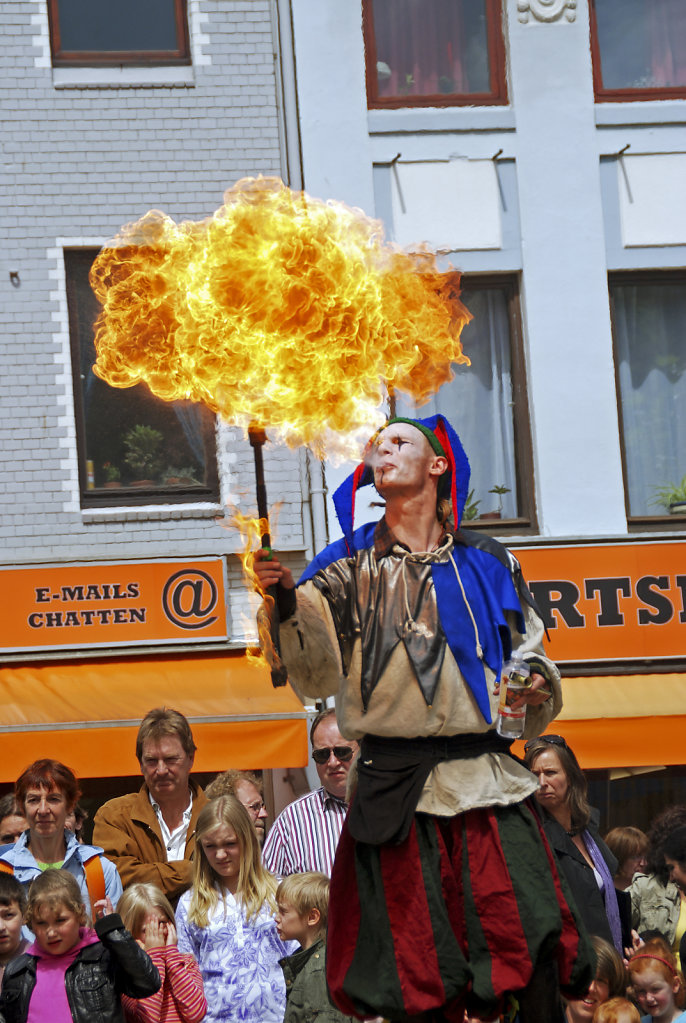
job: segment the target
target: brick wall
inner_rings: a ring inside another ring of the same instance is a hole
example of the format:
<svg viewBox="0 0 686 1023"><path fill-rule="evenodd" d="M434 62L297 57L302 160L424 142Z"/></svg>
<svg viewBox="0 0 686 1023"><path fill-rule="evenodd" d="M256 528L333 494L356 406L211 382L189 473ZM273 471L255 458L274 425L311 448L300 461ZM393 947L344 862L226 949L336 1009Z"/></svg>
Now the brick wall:
<svg viewBox="0 0 686 1023"><path fill-rule="evenodd" d="M3 43L0 65L6 191L0 200L4 242L0 275L3 294L0 364L3 379L0 422L0 559L5 564L97 558L184 556L233 552L241 545L235 530L216 524L216 505L156 505L149 508L80 510L70 356L63 256L64 246L99 246L122 226L154 207L176 219L202 219L220 206L224 191L242 176L282 174L270 0L188 0L193 67L145 69L55 69L51 67L46 0L2 0L0 18ZM303 455L270 445L264 453L269 497L283 501L276 540L294 553L304 547L302 503ZM219 427L218 446L223 500L248 512L254 505L252 450L237 430ZM10 270L19 272L18 287L9 281ZM233 565L232 578L238 585L238 564Z"/></svg>

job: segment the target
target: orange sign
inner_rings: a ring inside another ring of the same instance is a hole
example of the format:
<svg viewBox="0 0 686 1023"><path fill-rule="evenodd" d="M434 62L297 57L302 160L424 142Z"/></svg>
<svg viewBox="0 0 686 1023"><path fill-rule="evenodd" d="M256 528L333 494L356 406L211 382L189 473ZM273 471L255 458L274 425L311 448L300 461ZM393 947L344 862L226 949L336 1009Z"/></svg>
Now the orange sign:
<svg viewBox="0 0 686 1023"><path fill-rule="evenodd" d="M191 562L99 563L23 568L0 569L0 650L17 652L35 649L110 647L157 643L198 642L228 638L223 559L209 559Z"/></svg>
<svg viewBox="0 0 686 1023"><path fill-rule="evenodd" d="M686 542L665 541L599 544L550 545L512 549L521 563L525 577L551 636L546 651L557 662L684 658L686 654Z"/></svg>

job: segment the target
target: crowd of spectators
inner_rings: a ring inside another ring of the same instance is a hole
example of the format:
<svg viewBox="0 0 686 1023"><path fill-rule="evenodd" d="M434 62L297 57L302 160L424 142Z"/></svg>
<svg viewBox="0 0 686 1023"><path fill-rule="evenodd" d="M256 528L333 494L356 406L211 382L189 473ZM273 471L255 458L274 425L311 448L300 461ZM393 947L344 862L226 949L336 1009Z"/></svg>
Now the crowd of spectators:
<svg viewBox="0 0 686 1023"><path fill-rule="evenodd" d="M322 786L289 804L269 829L260 775L232 769L220 774L203 790L190 778L196 749L188 721L176 711L157 708L141 722L136 750L144 780L138 792L111 799L95 813L93 844L83 843L76 825L85 819L77 778L68 766L46 758L28 766L17 779L14 793L0 799L0 978L7 973L0 995L0 1021L12 1023L17 1005L27 1012L48 996L41 965L48 959L53 968L62 954L85 971L93 941L105 950L98 968L119 978L110 995L124 1016L89 1013L89 1022L125 1019L130 1023L226 1023L300 1023L313 1018L325 1023L352 1021L329 1001L325 976L328 881L347 808L346 788L358 746L341 736L333 710L324 710L314 721L310 732L313 760ZM536 794L542 825L560 867L560 876L591 939L596 959L596 974L584 996L560 1001L559 1023L626 1023L686 1020L681 954L686 955L686 805L669 807L656 816L647 833L630 825L599 835L597 812L588 804L586 778L572 750L561 735L544 735L526 743L526 762L540 784ZM51 951L50 928L59 929L59 913L74 918L73 944L59 955ZM65 964L66 1019L81 1019L85 994L71 989ZM148 955L154 971L141 966L140 949ZM131 936L137 952L117 946ZM97 937L86 929L86 920L96 924ZM125 968L117 957L132 955ZM514 1005L506 1019L517 1019Z"/></svg>

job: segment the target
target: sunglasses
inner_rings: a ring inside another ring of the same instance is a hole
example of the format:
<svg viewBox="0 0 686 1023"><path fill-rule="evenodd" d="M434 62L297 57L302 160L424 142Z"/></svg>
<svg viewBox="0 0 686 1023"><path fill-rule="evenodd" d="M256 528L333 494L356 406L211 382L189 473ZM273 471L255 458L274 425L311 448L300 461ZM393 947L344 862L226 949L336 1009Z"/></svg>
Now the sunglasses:
<svg viewBox="0 0 686 1023"><path fill-rule="evenodd" d="M323 765L327 763L332 753L337 760L341 762L346 762L351 760L355 751L351 746L335 746L331 747L325 747L312 750L312 758L316 764Z"/></svg>
<svg viewBox="0 0 686 1023"><path fill-rule="evenodd" d="M538 744L544 743L565 748L571 752L564 737L554 734L546 734L531 739L526 742L524 746L525 753Z"/></svg>

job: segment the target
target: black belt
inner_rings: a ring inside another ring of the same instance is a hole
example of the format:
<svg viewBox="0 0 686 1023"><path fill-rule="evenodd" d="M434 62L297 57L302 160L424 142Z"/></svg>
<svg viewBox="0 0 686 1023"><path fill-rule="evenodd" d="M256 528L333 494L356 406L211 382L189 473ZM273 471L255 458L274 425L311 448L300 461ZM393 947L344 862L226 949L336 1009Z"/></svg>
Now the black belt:
<svg viewBox="0 0 686 1023"><path fill-rule="evenodd" d="M419 737L407 739L367 735L362 739L357 764L358 782L347 820L351 835L357 841L375 845L388 843L398 844L407 838L423 787L432 769L440 762L458 759L470 759L486 753L508 754L513 740L502 738L494 729L483 733L469 733L451 736Z"/></svg>

